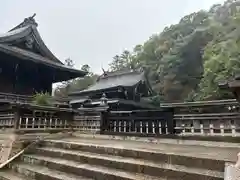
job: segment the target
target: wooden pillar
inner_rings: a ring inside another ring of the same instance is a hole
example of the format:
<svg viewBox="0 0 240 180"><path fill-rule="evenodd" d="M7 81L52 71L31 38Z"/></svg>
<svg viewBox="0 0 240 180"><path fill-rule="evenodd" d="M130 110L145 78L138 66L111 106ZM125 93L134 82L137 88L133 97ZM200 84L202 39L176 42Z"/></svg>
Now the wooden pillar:
<svg viewBox="0 0 240 180"><path fill-rule="evenodd" d="M175 134L175 130L176 122L174 120L174 113L173 108L171 108L167 109L164 113L164 119L167 121L165 121L167 125L169 135L170 134Z"/></svg>
<svg viewBox="0 0 240 180"><path fill-rule="evenodd" d="M68 115L69 119L67 119L67 127L69 127L69 130L70 128L72 132L74 129L74 125L73 127L75 113L73 110L70 114L69 112L69 117Z"/></svg>
<svg viewBox="0 0 240 180"><path fill-rule="evenodd" d="M15 76L13 80L13 93L17 94L18 92L18 86L19 76L18 78L19 74L18 75L19 71L19 65L18 62L15 66L14 71Z"/></svg>
<svg viewBox="0 0 240 180"><path fill-rule="evenodd" d="M135 118L135 113L137 112L131 112L130 116L131 118L130 117L131 121L131 126L130 129L131 127L130 131L133 132L137 131L136 127Z"/></svg>
<svg viewBox="0 0 240 180"><path fill-rule="evenodd" d="M14 129L19 129L20 114L20 109L17 105L14 109L13 107L14 115Z"/></svg>
<svg viewBox="0 0 240 180"><path fill-rule="evenodd" d="M101 113L100 116L101 114L100 123L100 134L103 134L105 130L106 131L110 131L110 125L109 116L109 112L108 108L100 112Z"/></svg>

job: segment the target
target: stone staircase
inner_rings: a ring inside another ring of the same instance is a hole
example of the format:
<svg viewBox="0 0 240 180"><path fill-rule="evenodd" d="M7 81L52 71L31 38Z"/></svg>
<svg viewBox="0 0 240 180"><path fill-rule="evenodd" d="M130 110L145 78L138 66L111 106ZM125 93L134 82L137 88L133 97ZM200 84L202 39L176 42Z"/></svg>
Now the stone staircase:
<svg viewBox="0 0 240 180"><path fill-rule="evenodd" d="M107 136L79 136L75 137L64 138L60 140L46 140L23 155L18 159L14 161L7 168L0 170L0 180L88 180L92 179L101 180L223 180L225 162L234 162L236 158L236 154L240 151L239 144L233 143L222 143L212 142L190 141L164 140L160 142L143 142L146 140L139 141L114 139Z"/></svg>

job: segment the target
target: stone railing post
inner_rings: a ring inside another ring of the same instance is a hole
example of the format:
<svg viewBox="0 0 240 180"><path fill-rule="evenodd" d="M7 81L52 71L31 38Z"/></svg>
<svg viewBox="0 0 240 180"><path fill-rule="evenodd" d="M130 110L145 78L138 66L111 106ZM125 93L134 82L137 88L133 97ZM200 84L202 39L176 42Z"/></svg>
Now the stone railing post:
<svg viewBox="0 0 240 180"><path fill-rule="evenodd" d="M224 180L239 180L240 174L240 153L238 153L237 160L236 164L235 165L231 164L227 164L225 165Z"/></svg>

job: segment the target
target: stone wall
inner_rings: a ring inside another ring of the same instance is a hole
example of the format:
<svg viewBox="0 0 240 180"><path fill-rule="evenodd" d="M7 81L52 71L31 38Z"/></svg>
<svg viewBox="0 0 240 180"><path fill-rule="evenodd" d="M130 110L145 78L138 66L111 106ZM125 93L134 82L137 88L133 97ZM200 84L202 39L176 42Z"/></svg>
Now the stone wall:
<svg viewBox="0 0 240 180"><path fill-rule="evenodd" d="M11 157L11 153L13 145L16 139L16 137L14 133L6 131L0 131L0 140L1 144L0 159L0 163L2 163L9 159Z"/></svg>

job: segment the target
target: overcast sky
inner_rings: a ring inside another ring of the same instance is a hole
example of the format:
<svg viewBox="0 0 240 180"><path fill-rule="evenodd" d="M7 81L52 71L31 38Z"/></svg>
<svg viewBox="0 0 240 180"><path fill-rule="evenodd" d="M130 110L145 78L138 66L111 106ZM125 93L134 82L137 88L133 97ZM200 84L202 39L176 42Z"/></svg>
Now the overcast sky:
<svg viewBox="0 0 240 180"><path fill-rule="evenodd" d="M162 31L164 27L179 21L181 17L195 11L202 9L208 9L212 4L225 2L222 0L40 0L5 0L1 2L0 21L0 32L5 32L20 23L25 17L29 17L35 13L37 14L35 18L39 25L38 28L43 39L51 51L62 61L69 57L75 61L76 68L80 68L83 64L89 64L94 72L101 73L101 67L107 69L112 57L126 49L131 50L136 44L141 44L148 39L151 35Z"/></svg>

